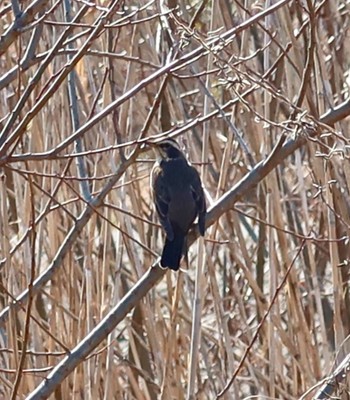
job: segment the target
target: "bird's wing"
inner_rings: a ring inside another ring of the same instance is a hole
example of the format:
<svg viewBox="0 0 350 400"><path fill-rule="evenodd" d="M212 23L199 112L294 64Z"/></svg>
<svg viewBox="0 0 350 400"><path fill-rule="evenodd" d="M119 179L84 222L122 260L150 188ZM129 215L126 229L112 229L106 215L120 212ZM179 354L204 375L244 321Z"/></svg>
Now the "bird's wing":
<svg viewBox="0 0 350 400"><path fill-rule="evenodd" d="M198 221L199 231L202 236L204 236L205 228L206 205L205 197L203 189L201 182L200 177L196 169L192 167L192 175L193 173L191 188L192 193L198 212Z"/></svg>
<svg viewBox="0 0 350 400"><path fill-rule="evenodd" d="M161 169L157 164L152 171L153 182L152 183L154 200L161 224L165 231L168 239L171 242L174 238L174 233L168 216L169 206L170 200L171 200L169 192L166 185L164 181L164 177Z"/></svg>

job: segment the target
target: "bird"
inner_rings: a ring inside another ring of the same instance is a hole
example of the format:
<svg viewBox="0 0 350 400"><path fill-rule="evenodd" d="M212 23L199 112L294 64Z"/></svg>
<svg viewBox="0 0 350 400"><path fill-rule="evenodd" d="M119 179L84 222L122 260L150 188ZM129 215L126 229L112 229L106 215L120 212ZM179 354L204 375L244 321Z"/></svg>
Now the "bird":
<svg viewBox="0 0 350 400"><path fill-rule="evenodd" d="M160 260L160 266L163 268L168 268L175 271L179 269L182 256L188 248L186 242L188 231L198 215L198 223L199 233L204 236L205 229L206 205L204 193L200 177L197 171L188 161L177 142L172 137L157 141L148 144L155 149L158 157L151 173L151 188L156 211L158 215L161 225L165 232L165 241Z"/></svg>

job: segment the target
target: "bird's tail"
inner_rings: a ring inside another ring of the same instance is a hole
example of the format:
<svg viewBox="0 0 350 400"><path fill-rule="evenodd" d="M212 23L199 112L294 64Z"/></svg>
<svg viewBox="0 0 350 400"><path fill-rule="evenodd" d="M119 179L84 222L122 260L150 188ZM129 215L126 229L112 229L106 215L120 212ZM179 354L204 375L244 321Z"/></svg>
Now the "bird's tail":
<svg viewBox="0 0 350 400"><path fill-rule="evenodd" d="M172 241L166 239L161 258L161 266L164 268L168 267L169 268L176 271L179 269L181 259L184 249L185 236L181 234L175 235Z"/></svg>

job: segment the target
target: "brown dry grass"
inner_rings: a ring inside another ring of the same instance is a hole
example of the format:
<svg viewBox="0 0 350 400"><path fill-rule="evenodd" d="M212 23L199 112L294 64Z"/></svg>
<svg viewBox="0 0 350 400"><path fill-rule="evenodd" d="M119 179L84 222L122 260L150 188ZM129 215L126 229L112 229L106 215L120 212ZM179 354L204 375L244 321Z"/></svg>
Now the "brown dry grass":
<svg viewBox="0 0 350 400"><path fill-rule="evenodd" d="M51 0L13 0L0 3L0 305L0 398L101 399L184 399L313 398L325 377L349 354L350 301L348 277L350 216L349 117L350 7L346 1L265 2L237 1L177 3L100 1L92 2ZM145 137L177 134L191 161L198 164L211 208L205 240L196 241L190 248L189 269L177 274L150 268L162 246L161 231L154 216L147 182L153 156L139 145ZM344 377L333 388L333 395L343 396L349 388ZM18 7L25 13L13 19Z"/></svg>

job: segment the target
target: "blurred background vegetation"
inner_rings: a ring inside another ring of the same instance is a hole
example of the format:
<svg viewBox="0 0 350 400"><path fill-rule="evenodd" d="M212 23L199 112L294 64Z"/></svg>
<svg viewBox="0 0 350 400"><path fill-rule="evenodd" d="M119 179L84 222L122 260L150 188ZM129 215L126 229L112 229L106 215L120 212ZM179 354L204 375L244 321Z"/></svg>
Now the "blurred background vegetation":
<svg viewBox="0 0 350 400"><path fill-rule="evenodd" d="M226 399L270 398L289 399L313 399L324 378L349 354L350 310L349 277L350 183L349 142L350 4L345 1L258 1L244 0L157 2L58 0L14 0L0 2L0 399L26 398L70 351L85 338L154 263L162 248L162 233L154 212L149 190L149 174L155 156L141 145L147 138L175 136L199 171L207 193L207 207L220 203L235 185L255 173L254 166L272 155L280 157L269 175L244 192L207 230L205 240L194 243L189 250L189 267L184 262L180 274L168 272L115 328L58 386L50 399L214 399L219 395ZM345 376L334 386L332 395L347 399L349 387ZM279 153L284 143L300 143L288 158Z"/></svg>

